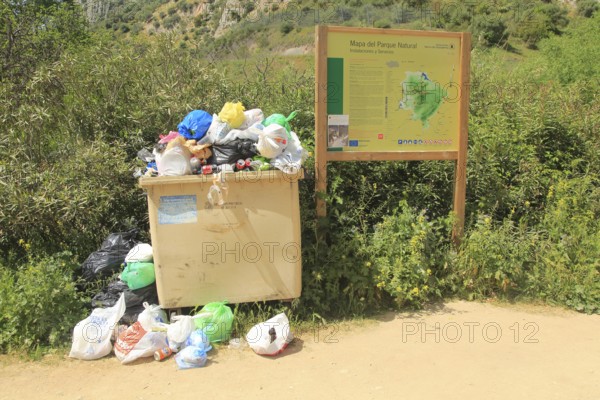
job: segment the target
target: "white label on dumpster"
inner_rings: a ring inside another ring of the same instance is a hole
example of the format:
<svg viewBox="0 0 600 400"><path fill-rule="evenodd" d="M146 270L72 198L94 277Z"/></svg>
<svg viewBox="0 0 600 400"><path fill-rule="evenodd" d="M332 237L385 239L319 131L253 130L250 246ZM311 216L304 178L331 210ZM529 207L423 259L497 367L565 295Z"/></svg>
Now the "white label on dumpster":
<svg viewBox="0 0 600 400"><path fill-rule="evenodd" d="M183 195L179 196L161 196L158 211L158 221L160 225L167 224L178 224L197 223L197 204L196 195Z"/></svg>

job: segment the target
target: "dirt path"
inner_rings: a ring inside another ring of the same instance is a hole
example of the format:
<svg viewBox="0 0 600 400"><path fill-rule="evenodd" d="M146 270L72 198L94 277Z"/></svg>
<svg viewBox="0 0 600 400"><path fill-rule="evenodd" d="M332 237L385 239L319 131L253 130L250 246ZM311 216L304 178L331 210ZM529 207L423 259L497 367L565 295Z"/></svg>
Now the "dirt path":
<svg viewBox="0 0 600 400"><path fill-rule="evenodd" d="M268 400L315 399L545 399L596 400L600 398L600 316L589 316L547 307L507 306L461 302L452 302L418 313L386 314L380 320L337 330L331 328L318 332L305 332L278 358L265 358L255 355L250 349L232 350L223 347L209 354L209 361L204 368L179 371L172 359L162 363L146 360L123 367L114 357L88 362L66 359L37 362L10 362L5 358L0 360L0 399L117 399L121 400L148 399L208 399L235 398Z"/></svg>

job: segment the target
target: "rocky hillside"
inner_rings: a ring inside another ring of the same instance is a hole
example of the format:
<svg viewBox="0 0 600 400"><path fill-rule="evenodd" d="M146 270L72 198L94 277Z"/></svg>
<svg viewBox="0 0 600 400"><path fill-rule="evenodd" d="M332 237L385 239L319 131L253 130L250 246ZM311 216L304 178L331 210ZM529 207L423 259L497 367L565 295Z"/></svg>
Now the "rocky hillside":
<svg viewBox="0 0 600 400"><path fill-rule="evenodd" d="M346 0L338 2L329 2L317 0L78 0L95 29L108 31L117 38L139 37L147 39L164 34L170 35L178 46L225 56L264 52L291 55L310 53L312 49L315 24L321 24L376 27L381 28L436 29L455 31L472 31L476 45L486 47L497 46L509 49L524 47L535 49L540 40L553 34L559 34L568 24L570 14L590 14L599 3L595 0L483 0L476 2L458 2L451 0Z"/></svg>

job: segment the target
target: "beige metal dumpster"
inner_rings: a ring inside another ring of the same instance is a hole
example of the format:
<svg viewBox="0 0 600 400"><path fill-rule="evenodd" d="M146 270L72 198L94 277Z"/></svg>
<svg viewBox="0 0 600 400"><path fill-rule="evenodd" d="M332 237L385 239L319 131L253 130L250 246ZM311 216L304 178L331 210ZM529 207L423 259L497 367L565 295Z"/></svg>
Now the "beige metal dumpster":
<svg viewBox="0 0 600 400"><path fill-rule="evenodd" d="M222 174L226 189L222 191L224 204L212 206L208 199L209 190L213 183L213 175L200 175L173 177L143 177L138 184L147 191L149 218L159 301L162 308L177 308L203 305L210 302L226 300L232 303L295 298L301 294L301 255L298 181L303 174L287 175L279 171L257 171Z"/></svg>

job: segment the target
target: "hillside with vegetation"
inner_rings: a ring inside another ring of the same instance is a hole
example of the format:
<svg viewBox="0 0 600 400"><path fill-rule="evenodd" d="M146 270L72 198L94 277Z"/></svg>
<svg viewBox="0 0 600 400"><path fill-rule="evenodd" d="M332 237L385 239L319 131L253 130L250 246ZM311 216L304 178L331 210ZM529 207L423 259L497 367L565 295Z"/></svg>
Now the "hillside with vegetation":
<svg viewBox="0 0 600 400"><path fill-rule="evenodd" d="M316 221L313 159L309 159L301 188L303 295L291 303L244 304L236 312L249 315L285 310L292 320L351 317L390 307L415 307L447 297L540 301L590 313L600 313L600 48L594 39L600 37L600 14L596 0L569 2L524 0L483 1L471 10L450 12L450 1L350 0L340 3L296 2L303 16L290 21L251 17L265 8L262 3L241 2L239 21L224 27L221 11L231 1L206 3L218 11L201 12L203 4L191 1L78 1L4 1L0 6L0 116L3 120L0 147L0 351L45 349L68 342L72 326L89 312L92 289L81 286L81 263L109 233L137 227L148 240L147 202L132 173L142 165L135 154L172 129L194 108L217 113L226 101L240 100L248 108L261 107L266 114L299 111L292 125L308 150L314 150L314 62L312 53L315 13L333 18L327 24L469 31L474 35L472 54L466 223L463 243L457 250L450 241L453 164L444 161L333 163L329 165L328 219ZM282 15L291 2L270 3L272 16ZM423 18L422 10L438 10L433 19ZM301 53L282 55L287 49L303 47ZM326 233L327 241L318 240L317 229Z"/></svg>

